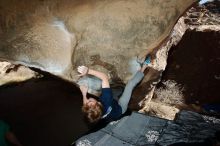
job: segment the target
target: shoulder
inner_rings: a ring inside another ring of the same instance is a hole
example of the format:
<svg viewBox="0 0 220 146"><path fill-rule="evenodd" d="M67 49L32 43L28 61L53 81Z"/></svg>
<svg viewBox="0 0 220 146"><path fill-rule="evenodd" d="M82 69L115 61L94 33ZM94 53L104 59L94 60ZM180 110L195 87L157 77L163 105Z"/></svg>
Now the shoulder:
<svg viewBox="0 0 220 146"><path fill-rule="evenodd" d="M0 127L6 130L7 131L9 131L10 127L7 123L1 120L0 121Z"/></svg>
<svg viewBox="0 0 220 146"><path fill-rule="evenodd" d="M100 98L111 98L112 96L112 89L110 88L102 88L102 92Z"/></svg>
<svg viewBox="0 0 220 146"><path fill-rule="evenodd" d="M102 93L100 97L100 100L103 105L104 109L104 114L111 105L113 100L112 92L111 88L102 88Z"/></svg>

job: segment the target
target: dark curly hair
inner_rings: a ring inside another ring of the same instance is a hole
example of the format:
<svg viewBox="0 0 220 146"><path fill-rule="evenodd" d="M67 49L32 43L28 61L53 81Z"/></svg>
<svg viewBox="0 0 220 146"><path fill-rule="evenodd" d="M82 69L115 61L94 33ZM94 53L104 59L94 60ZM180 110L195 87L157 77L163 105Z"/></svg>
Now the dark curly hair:
<svg viewBox="0 0 220 146"><path fill-rule="evenodd" d="M87 120L91 123L95 123L99 121L101 119L103 111L103 107L101 103L100 102L96 102L95 105L91 105L89 106L86 104L85 104L82 106L82 110L86 119Z"/></svg>

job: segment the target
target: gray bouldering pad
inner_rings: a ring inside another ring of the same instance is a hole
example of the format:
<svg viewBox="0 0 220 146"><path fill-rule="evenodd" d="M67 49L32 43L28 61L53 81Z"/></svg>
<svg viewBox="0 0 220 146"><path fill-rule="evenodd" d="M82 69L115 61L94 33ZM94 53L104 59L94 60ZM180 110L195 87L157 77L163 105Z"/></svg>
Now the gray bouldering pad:
<svg viewBox="0 0 220 146"><path fill-rule="evenodd" d="M202 143L205 139L209 138L211 139L215 139L215 135L217 131L220 131L220 119L212 117L199 114L194 112L188 111L181 111L177 116L177 118L173 121L162 119L155 117L147 116L140 113L133 112L130 116L126 116L121 119L117 121L114 121L110 123L105 127L93 133L84 136L77 140L75 144L78 146L118 146L122 145L127 146L148 146L153 145L166 146L177 143Z"/></svg>
<svg viewBox="0 0 220 146"><path fill-rule="evenodd" d="M77 140L76 144L77 146L81 146L82 144L95 146L101 146L99 145L106 146L110 146L123 145L127 146L148 145L154 145L163 129L166 127L167 120L161 119L154 117L147 116L139 113L134 112L129 116L127 116L118 121L114 121L110 123L104 128L94 133L91 133Z"/></svg>

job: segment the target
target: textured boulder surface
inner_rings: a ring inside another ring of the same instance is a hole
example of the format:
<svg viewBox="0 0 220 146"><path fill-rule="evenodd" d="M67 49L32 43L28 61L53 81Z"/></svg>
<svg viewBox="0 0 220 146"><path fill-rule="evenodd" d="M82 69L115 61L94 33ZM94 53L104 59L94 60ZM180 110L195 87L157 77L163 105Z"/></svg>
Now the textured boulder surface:
<svg viewBox="0 0 220 146"><path fill-rule="evenodd" d="M119 82L125 83L139 66L136 62L136 56L144 56L159 46L169 35L174 25L183 12L193 4L197 0L187 0L183 1L175 0L165 0L162 2L159 0L109 0L104 1L98 0L74 0L76 1L64 0L60 1L56 0L35 0L31 1L23 0L19 1L9 0L7 1L0 1L0 17L1 21L0 30L0 59L9 61L40 69L49 72L66 80L72 81L76 83L78 79L76 71L76 67L83 64L95 69L108 73L112 83Z"/></svg>

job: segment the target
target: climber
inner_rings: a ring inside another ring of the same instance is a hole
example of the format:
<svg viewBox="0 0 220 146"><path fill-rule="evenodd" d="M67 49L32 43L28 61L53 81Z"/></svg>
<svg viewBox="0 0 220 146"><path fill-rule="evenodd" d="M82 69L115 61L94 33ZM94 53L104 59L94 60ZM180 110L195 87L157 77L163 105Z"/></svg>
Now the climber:
<svg viewBox="0 0 220 146"><path fill-rule="evenodd" d="M22 146L22 145L18 140L11 130L10 129L9 125L3 121L1 119L0 121L0 146L8 146L8 144L10 144L14 146Z"/></svg>
<svg viewBox="0 0 220 146"><path fill-rule="evenodd" d="M94 123L98 122L100 119L104 119L109 122L115 120L120 119L121 115L125 113L128 107L128 104L130 100L132 92L134 88L143 78L145 69L147 68L151 61L150 56L148 56L143 62L139 62L141 63L141 69L138 71L136 73L128 82L121 97L120 97L118 102L114 98L113 100L112 92L107 75L101 72L94 70L87 68L89 67L83 66L79 66L77 69L80 74L79 76L84 76L88 74L91 75L95 76L102 80L102 92L99 101L93 98L88 98L87 96L88 86L86 85L81 85L80 88L81 91L83 96L83 105L82 110L85 115L85 116L89 122Z"/></svg>

